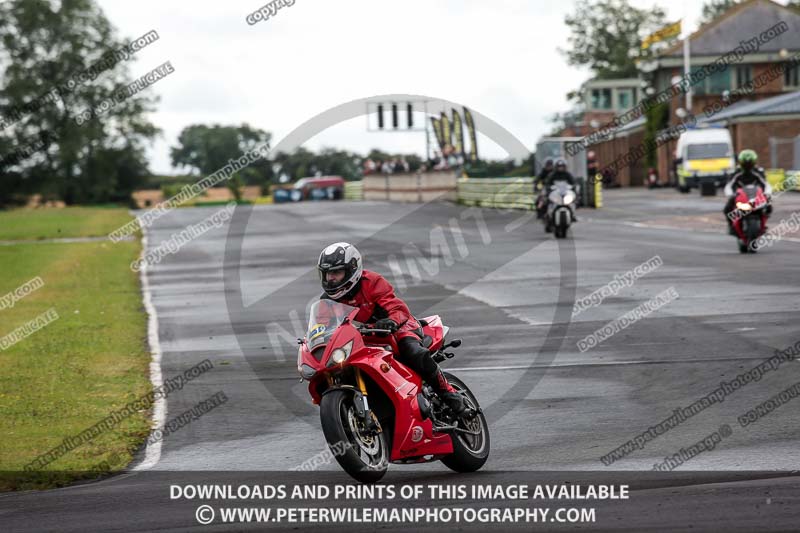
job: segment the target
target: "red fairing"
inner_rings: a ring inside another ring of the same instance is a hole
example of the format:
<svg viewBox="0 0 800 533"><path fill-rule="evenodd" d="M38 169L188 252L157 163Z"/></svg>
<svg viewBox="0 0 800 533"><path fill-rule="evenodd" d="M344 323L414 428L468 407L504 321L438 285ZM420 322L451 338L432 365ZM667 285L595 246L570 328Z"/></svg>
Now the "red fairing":
<svg viewBox="0 0 800 533"><path fill-rule="evenodd" d="M422 420L416 395L421 389L421 379L408 368L392 358L388 351L384 357L373 357L363 356L351 361L350 365L357 367L373 381L377 383L392 401L395 409L395 425L390 460L395 461L409 457L425 455L445 455L453 452L451 437L443 433L433 434L431 419ZM422 427L423 437L414 443L414 427ZM390 364L389 372L383 372L379 366L384 361Z"/></svg>
<svg viewBox="0 0 800 533"><path fill-rule="evenodd" d="M747 242L747 240L742 227L742 222L743 216L738 216L733 219L733 224L734 230L739 238ZM754 205L757 208L769 203L761 187L758 187ZM739 203L749 203L750 201L747 194L743 188L738 188L735 197L735 206ZM761 220L761 235L765 234L767 218L765 211L762 210L760 214Z"/></svg>
<svg viewBox="0 0 800 533"><path fill-rule="evenodd" d="M314 404L319 404L321 397L320 391L327 388L328 375L339 372L345 367L355 367L359 369L364 379L376 383L391 401L395 412L395 423L390 460L395 461L424 456L440 456L453 453L452 438L446 433L433 433L431 419L423 420L418 404L417 395L422 385L422 379L408 368L393 358L392 350L396 350L396 341L391 337L363 337L351 323L343 323L337 330L326 345L315 348L323 350L319 362L303 342L299 349L298 366L305 364L317 371L309 382L309 390ZM350 355L342 364L327 365L332 350L351 341L353 345ZM429 323L424 332L441 345L443 335L441 321L437 315L425 318ZM381 367L385 362L389 367L385 372ZM360 313L353 310L352 319Z"/></svg>
<svg viewBox="0 0 800 533"><path fill-rule="evenodd" d="M429 348L430 351L434 352L442 346L444 338L444 328L441 319L438 315L431 316L422 318L427 324L423 329L424 334L431 337L434 340Z"/></svg>

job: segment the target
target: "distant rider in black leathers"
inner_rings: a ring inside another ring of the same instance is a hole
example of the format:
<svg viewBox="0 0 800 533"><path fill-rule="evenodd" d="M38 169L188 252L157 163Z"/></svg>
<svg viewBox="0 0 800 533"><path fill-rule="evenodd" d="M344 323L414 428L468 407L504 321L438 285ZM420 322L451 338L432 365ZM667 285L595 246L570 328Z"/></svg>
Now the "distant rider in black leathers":
<svg viewBox="0 0 800 533"><path fill-rule="evenodd" d="M734 210L736 199L736 192L738 188L753 184L759 184L762 188L765 195L769 196L771 193L771 189L761 168L756 166L757 159L757 155L755 151L747 149L741 151L738 157L740 168L731 178L725 187L725 194L729 197L723 210L727 221L730 233L735 234L733 227L733 222L730 215ZM769 215L772 207L768 205L766 213Z"/></svg>
<svg viewBox="0 0 800 533"><path fill-rule="evenodd" d="M548 176L553 170L553 159L548 158L534 181L534 195L536 198L536 202L537 218L541 219L546 211L546 189L544 186Z"/></svg>

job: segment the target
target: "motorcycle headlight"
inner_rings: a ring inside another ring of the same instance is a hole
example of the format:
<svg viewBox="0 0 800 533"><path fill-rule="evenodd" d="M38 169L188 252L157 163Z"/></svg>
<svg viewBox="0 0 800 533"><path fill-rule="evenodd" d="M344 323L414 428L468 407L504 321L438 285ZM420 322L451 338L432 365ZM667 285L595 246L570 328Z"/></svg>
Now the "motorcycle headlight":
<svg viewBox="0 0 800 533"><path fill-rule="evenodd" d="M748 203L741 202L737 202L736 205L737 209L741 211L748 211L752 209L752 206Z"/></svg>
<svg viewBox="0 0 800 533"><path fill-rule="evenodd" d="M300 370L301 376L305 379L310 380L315 375L316 371L316 370L306 364L302 364L299 370Z"/></svg>
<svg viewBox="0 0 800 533"><path fill-rule="evenodd" d="M552 191L554 192L550 193L549 198L550 202L557 205L562 205L563 201L562 196L557 192L559 191Z"/></svg>
<svg viewBox="0 0 800 533"><path fill-rule="evenodd" d="M334 350L331 355L331 359L330 360L332 364L340 364L345 361L350 354L353 346L353 342L352 340L343 346Z"/></svg>
<svg viewBox="0 0 800 533"><path fill-rule="evenodd" d="M574 192L572 191L568 191L565 195L563 200L565 204L569 204L574 202L576 196Z"/></svg>

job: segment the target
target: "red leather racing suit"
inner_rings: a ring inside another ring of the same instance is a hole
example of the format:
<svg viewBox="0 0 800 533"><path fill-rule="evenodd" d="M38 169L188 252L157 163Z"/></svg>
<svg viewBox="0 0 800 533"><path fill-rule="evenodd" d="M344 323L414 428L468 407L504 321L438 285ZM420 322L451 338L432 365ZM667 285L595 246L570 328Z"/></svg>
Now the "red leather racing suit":
<svg viewBox="0 0 800 533"><path fill-rule="evenodd" d="M395 295L392 285L381 275L372 271L364 270L360 281L356 288L337 301L360 309L355 318L356 322L369 323L384 318L388 318L394 321L400 327L394 336L397 341L408 336L420 339L421 327L418 321L414 318L405 302Z"/></svg>

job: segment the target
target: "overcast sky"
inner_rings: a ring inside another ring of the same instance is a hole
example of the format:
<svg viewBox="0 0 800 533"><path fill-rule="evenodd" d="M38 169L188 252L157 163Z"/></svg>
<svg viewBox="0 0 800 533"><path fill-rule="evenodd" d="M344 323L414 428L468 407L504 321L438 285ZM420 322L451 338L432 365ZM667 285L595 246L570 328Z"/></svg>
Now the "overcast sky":
<svg viewBox="0 0 800 533"><path fill-rule="evenodd" d="M161 39L138 53L130 73L137 77L169 59L176 71L149 89L162 98L151 120L164 131L149 150L151 170L157 173L174 173L168 154L182 128L194 123L249 124L273 133L273 146L298 125L327 109L352 100L383 94L418 94L462 103L501 124L530 149L550 128L549 117L568 108L565 95L588 78L588 71L568 66L557 48L567 46L568 30L564 23L565 15L574 11L574 0L298 0L291 6L282 8L268 20L249 26L244 17L266 3L246 0L213 1L139 0L135 2L99 0L100 5L124 38L135 38L155 28ZM368 133L363 116L332 127L305 143L311 149L329 146L365 153L372 147L423 154L424 133ZM634 0L642 8L659 4L667 9L669 21L685 17L695 25L702 3L695 0L666 1ZM502 159L507 153L483 137L478 137L481 157Z"/></svg>

